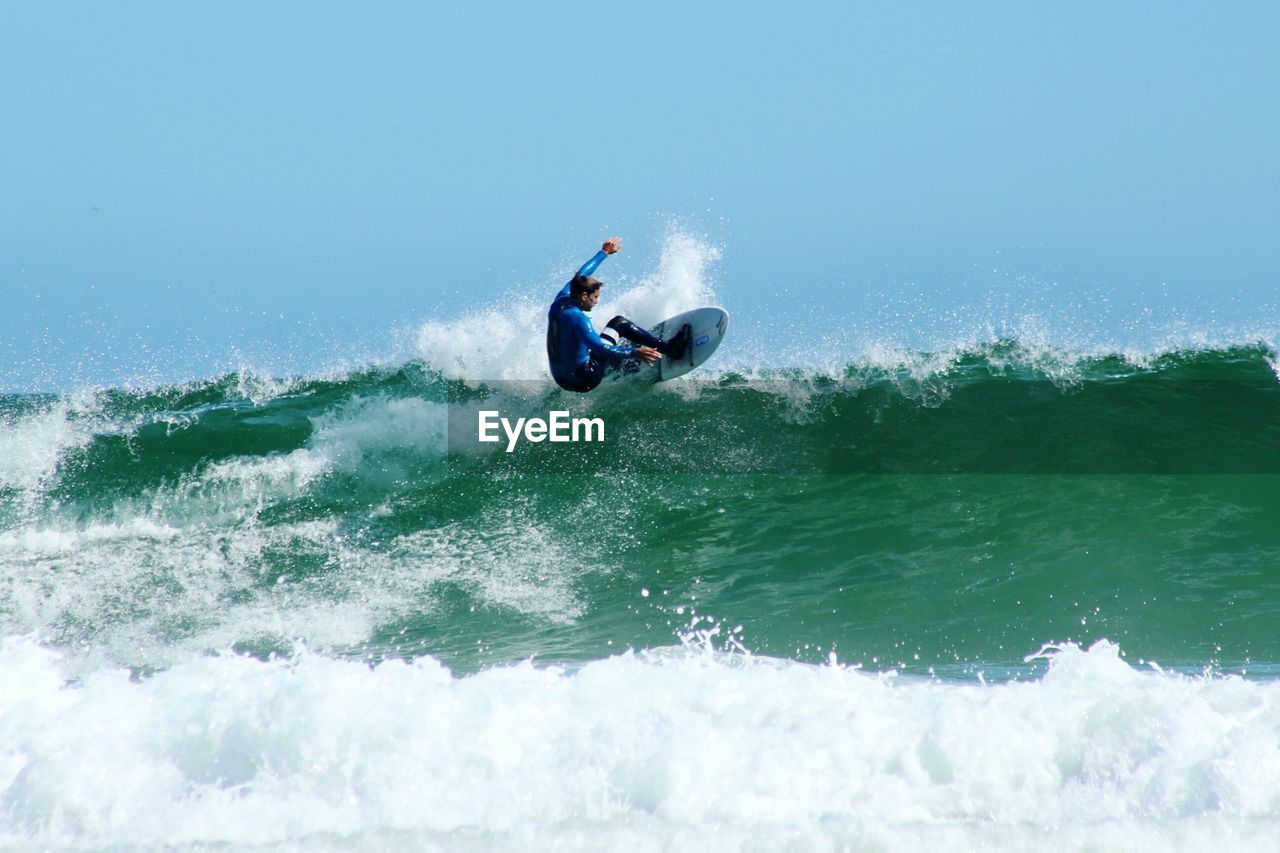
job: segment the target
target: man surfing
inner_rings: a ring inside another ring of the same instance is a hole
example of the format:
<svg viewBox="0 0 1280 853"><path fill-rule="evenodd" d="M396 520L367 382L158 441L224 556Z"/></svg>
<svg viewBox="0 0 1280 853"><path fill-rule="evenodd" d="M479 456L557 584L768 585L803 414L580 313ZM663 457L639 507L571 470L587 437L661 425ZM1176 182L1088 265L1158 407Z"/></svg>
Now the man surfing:
<svg viewBox="0 0 1280 853"><path fill-rule="evenodd" d="M670 341L663 341L620 315L610 319L603 333L597 333L587 315L598 303L603 283L591 275L606 257L619 251L622 245L621 238L613 237L606 240L598 253L583 265L558 294L548 311L547 351L552 375L560 387L577 392L590 392L602 382L606 364L618 364L632 360L654 363L664 355L679 359L687 347L689 335L686 327ZM617 345L620 337L635 345Z"/></svg>

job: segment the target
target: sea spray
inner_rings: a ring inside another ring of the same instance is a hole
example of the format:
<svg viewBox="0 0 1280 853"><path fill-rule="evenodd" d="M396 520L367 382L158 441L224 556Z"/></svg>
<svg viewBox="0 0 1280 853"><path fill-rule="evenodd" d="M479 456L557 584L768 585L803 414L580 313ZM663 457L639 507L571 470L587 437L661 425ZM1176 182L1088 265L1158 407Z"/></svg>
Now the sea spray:
<svg viewBox="0 0 1280 853"><path fill-rule="evenodd" d="M422 325L416 335L416 355L451 378L479 380L518 380L539 379L547 377L545 342L548 306L576 269L576 265L543 282L523 285L520 293L504 297L502 303L471 311L454 321L431 320ZM641 275L630 272L626 257L620 254L598 273L609 284L591 315L598 328L619 313L646 327L682 312L717 301L709 279L711 265L720 258L720 250L683 231L673 229L665 236L657 268Z"/></svg>

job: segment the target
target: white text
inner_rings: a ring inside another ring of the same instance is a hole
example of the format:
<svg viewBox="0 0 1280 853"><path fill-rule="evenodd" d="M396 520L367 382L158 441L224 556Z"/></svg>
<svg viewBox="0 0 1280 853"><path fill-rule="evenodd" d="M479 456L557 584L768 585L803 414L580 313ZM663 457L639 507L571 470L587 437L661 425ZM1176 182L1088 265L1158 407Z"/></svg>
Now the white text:
<svg viewBox="0 0 1280 853"><path fill-rule="evenodd" d="M483 442L499 442L501 438L497 431L500 426L507 439L506 453L512 452L521 437L531 442L537 443L547 440L554 442L604 441L604 423L602 418L569 418L569 411L552 410L547 420L540 418L518 418L513 424L496 410L483 410L478 412L478 441Z"/></svg>

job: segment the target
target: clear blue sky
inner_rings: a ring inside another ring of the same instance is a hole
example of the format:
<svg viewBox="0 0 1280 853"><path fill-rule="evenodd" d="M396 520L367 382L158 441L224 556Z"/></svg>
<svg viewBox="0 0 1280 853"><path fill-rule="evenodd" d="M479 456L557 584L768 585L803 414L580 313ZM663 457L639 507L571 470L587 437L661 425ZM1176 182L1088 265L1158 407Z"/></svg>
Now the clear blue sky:
<svg viewBox="0 0 1280 853"><path fill-rule="evenodd" d="M714 3L574 4L234 2L0 2L0 360L0 390L210 372L238 356L284 367L323 363L326 351L378 350L391 328L447 315L586 259L606 233L624 233L635 273L651 265L665 227L675 218L725 250L715 275L737 315L762 327L772 315L825 316L851 323L901 304L999 301L1003 291L1067 288L1062 304L1112 295L1121 304L1202 306L1222 297L1239 316L1273 311L1280 257L1279 5L1271 2L1195 3Z"/></svg>

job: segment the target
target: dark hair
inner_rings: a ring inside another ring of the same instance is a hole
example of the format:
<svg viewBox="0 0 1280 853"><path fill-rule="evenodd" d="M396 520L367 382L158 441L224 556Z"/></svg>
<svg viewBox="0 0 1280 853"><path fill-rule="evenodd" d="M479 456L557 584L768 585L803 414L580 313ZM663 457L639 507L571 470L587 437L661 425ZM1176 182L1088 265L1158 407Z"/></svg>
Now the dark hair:
<svg viewBox="0 0 1280 853"><path fill-rule="evenodd" d="M577 297L585 293L593 293L598 290L603 286L603 282L588 275L577 274L571 281L571 296Z"/></svg>

